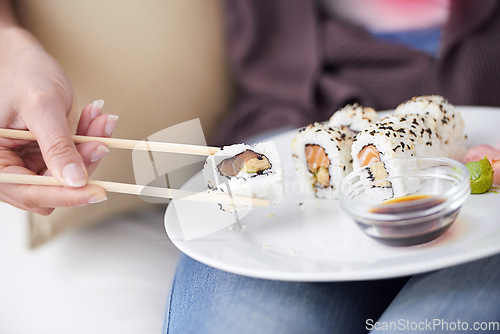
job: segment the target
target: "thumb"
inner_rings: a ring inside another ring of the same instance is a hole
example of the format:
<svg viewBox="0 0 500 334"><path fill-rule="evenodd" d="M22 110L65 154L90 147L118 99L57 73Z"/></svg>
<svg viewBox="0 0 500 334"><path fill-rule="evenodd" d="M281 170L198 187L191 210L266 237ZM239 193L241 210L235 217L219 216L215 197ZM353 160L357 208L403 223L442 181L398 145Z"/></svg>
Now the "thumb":
<svg viewBox="0 0 500 334"><path fill-rule="evenodd" d="M56 112L52 110L45 112L38 110L32 112L30 119L26 121L29 129L34 135L39 145L44 160L50 173L60 181L66 185L72 187L81 187L87 185L87 172L82 158L78 152L72 139L66 118L66 114L64 110L60 112Z"/></svg>

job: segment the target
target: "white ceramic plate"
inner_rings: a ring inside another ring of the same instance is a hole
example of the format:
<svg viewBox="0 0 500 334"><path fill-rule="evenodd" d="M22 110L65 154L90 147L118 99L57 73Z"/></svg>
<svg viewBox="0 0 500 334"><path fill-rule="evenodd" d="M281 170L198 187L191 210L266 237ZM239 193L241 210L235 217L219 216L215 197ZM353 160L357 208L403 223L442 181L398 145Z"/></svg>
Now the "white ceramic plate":
<svg viewBox="0 0 500 334"><path fill-rule="evenodd" d="M500 252L500 194L494 190L486 194L470 196L453 226L441 237L427 244L409 247L391 247L380 244L364 235L353 222L342 211L337 201L316 201L305 202L304 198L293 189L296 184L291 157L291 141L296 131L292 131L270 138L276 142L282 158L286 176L286 201L279 206L255 209L237 223L227 227L226 217L230 214L219 212L217 205L183 201L173 202L166 211L165 220L166 231L173 242L182 252L199 261L219 269L238 274L261 278L294 281L336 281L386 278L426 272L486 257ZM460 107L466 125L467 145L471 146L484 143L493 144L500 141L498 126L500 122L500 108ZM186 221L198 224L200 232L206 226L226 226L213 233L186 241L180 224ZM202 189L203 177L199 173L185 185L185 189Z"/></svg>

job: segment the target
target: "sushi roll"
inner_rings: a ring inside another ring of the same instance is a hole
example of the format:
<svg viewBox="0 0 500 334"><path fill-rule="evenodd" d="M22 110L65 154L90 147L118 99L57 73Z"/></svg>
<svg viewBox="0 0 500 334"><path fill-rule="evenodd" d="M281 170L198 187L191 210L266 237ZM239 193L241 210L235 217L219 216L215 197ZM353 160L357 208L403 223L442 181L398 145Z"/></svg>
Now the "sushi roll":
<svg viewBox="0 0 500 334"><path fill-rule="evenodd" d="M460 115L449 102L439 96L421 96L409 100L399 106L395 111L394 115L385 118L360 132L355 138L352 147L353 168L365 167L375 162L401 157L418 156L441 156L459 160L463 158L465 150L464 124ZM394 170L387 170L384 164L377 164L376 168L369 168L373 180L384 179L389 175L394 176L399 175L412 166L395 165ZM404 195L406 190L417 186L417 184L403 184L395 182L381 183L381 187L391 188L394 194L400 196Z"/></svg>
<svg viewBox="0 0 500 334"><path fill-rule="evenodd" d="M465 142L466 137L464 131L465 125L460 113L448 100L441 96L435 95L415 97L399 105L396 109L394 114L399 116L406 117L412 116L425 118L419 122L426 122L427 131L432 131L431 138L426 143L427 146L435 146L433 147L428 147L417 155L427 155L448 157L457 160L462 161L465 156L466 151Z"/></svg>
<svg viewBox="0 0 500 334"><path fill-rule="evenodd" d="M293 159L304 193L319 198L329 199L336 198L337 196L340 183L345 176L352 171L352 163L350 154L350 150L352 143L352 135L350 131L340 128L331 128L321 123L314 123L300 130L293 140L292 145L292 151Z"/></svg>
<svg viewBox="0 0 500 334"><path fill-rule="evenodd" d="M389 116L359 132L354 139L351 152L353 161L353 168L356 169L373 163L398 157L415 156L415 140L410 133L418 134L421 131L416 127L413 131L411 126L407 121L407 119L396 116Z"/></svg>
<svg viewBox="0 0 500 334"><path fill-rule="evenodd" d="M387 159L411 155L420 156L442 156L462 161L465 151L465 145L464 122L459 112L447 100L439 95L415 97L399 105L392 116L387 117L360 132L354 140L352 148L353 164L355 169L374 162Z"/></svg>
<svg viewBox="0 0 500 334"><path fill-rule="evenodd" d="M416 134L420 132L415 129L415 131L409 129L409 124L406 119L395 116L389 116L363 130L354 137L351 153L353 161L353 168L355 169L373 164L377 162L400 157L407 157L415 155L415 141L411 136L411 131ZM375 181L386 179L390 173L394 174L399 173L404 166L400 168L395 168L391 171L387 170L384 164L377 164L366 170L370 174L368 179ZM386 181L381 181L377 183L380 188L397 188L395 192L400 192L400 186L392 184ZM387 196L393 196L393 189L390 189Z"/></svg>
<svg viewBox="0 0 500 334"><path fill-rule="evenodd" d="M208 158L205 163L203 170L203 174L206 186L209 192L229 194L231 196L240 196L256 198L268 200L271 206L281 203L284 199L284 192L283 173L280 158L274 142L262 142L252 146L244 144L238 144L224 147L218 152ZM220 204L220 208L224 211L233 212L244 209L249 209L240 206Z"/></svg>
<svg viewBox="0 0 500 334"><path fill-rule="evenodd" d="M373 108L360 106L356 103L354 104L350 104L335 112L331 117L328 122L328 126L334 128L343 128L349 130L355 134L361 131L371 125L377 122L380 118L376 111Z"/></svg>

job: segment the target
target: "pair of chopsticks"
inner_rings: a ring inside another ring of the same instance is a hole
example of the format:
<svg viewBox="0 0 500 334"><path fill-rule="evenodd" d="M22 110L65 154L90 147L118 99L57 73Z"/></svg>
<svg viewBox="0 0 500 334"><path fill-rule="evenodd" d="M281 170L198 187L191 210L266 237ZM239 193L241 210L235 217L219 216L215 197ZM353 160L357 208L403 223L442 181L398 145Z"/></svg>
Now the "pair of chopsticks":
<svg viewBox="0 0 500 334"><path fill-rule="evenodd" d="M89 180L88 184L95 185L100 187L109 192L148 196L160 198L179 199L195 201L221 203L226 204L260 206L269 206L269 201L265 200L238 196L231 196L224 194L203 193L174 189L105 181ZM81 143L95 141L105 144L108 148L127 149L133 149L149 151L175 153L199 155L212 155L221 149L220 148L185 144L142 141L122 139L97 137L74 135L71 137L76 144ZM22 184L29 185L63 186L64 185L55 178L50 176L28 175L5 173L0 173L0 183ZM35 135L28 131L8 129L0 129L0 138L18 139L25 140L36 141Z"/></svg>

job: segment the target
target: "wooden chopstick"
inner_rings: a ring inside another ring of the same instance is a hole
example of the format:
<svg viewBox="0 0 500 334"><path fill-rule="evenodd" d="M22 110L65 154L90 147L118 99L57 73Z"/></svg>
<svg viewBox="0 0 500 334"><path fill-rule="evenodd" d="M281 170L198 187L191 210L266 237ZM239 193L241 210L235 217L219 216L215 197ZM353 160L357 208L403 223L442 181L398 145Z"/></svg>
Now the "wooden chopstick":
<svg viewBox="0 0 500 334"><path fill-rule="evenodd" d="M89 180L88 184L98 186L109 192L121 193L135 195L140 195L161 198L177 199L194 201L218 203L239 205L256 206L262 207L269 206L269 201L260 199L238 196L231 196L224 194L218 194L202 192L197 192L174 189L139 185L95 180ZM20 184L29 185L62 186L64 185L54 177L48 176L0 173L0 183Z"/></svg>
<svg viewBox="0 0 500 334"><path fill-rule="evenodd" d="M127 149L133 150L134 149L147 151L162 152L177 153L197 155L212 155L221 149L215 147L174 143L158 142L144 141L125 139L73 135L72 138L75 143L81 143L95 141L101 142L110 148ZM14 139L18 139L36 141L35 137L31 132L23 130L4 129L0 129L0 137Z"/></svg>

